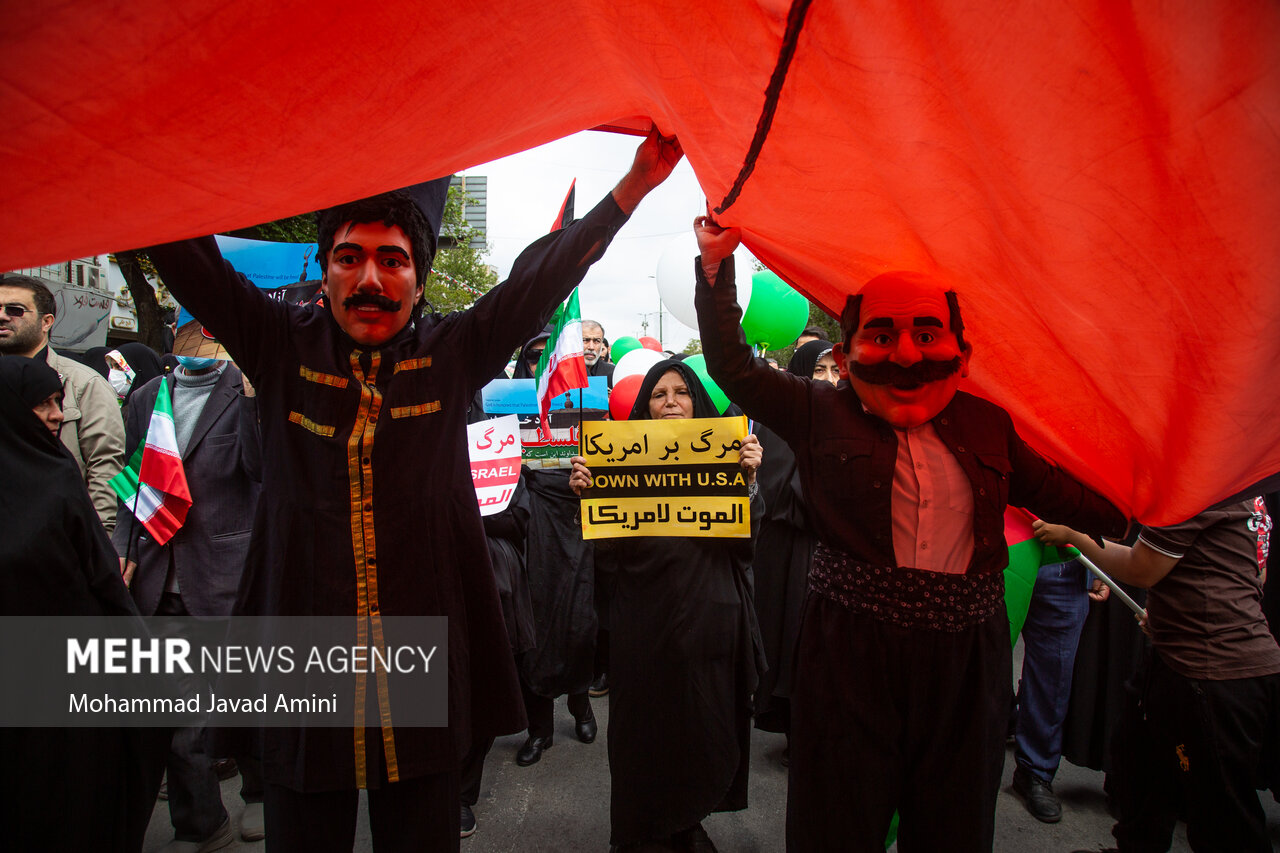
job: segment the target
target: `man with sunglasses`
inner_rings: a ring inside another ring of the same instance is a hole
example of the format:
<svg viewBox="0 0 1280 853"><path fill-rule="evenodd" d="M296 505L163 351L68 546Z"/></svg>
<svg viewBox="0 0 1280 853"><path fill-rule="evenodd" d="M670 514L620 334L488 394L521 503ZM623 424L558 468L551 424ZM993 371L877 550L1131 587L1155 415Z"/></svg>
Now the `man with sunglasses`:
<svg viewBox="0 0 1280 853"><path fill-rule="evenodd" d="M114 530L117 501L109 482L123 467L125 460L125 433L116 393L109 383L93 369L56 353L50 345L49 336L56 319L56 302L50 290L36 278L22 275L6 275L0 282L0 355L18 355L44 361L59 374L64 386L63 421L61 440L78 464L98 515L108 533Z"/></svg>

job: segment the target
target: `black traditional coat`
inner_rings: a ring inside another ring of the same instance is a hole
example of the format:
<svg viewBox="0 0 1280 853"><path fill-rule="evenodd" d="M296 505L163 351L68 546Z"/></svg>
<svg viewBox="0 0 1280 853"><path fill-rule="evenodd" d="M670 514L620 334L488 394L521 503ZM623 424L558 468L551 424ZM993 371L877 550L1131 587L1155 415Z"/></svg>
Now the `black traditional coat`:
<svg viewBox="0 0 1280 853"><path fill-rule="evenodd" d="M212 237L155 247L150 254L172 293L219 339L258 390L264 458L263 494L237 609L244 614L349 615L372 631L384 615L447 616L449 621L449 727L397 728L395 699L379 691L379 706L392 722L381 727L267 730L263 762L267 781L307 792L372 786L456 769L474 738L516 732L526 725L472 481L466 442L467 411L475 392L497 374L515 349L541 328L627 219L610 195L583 219L532 244L517 259L510 277L463 312L419 318L379 348L359 346L342 331L326 307L288 305L268 298L222 259Z"/></svg>

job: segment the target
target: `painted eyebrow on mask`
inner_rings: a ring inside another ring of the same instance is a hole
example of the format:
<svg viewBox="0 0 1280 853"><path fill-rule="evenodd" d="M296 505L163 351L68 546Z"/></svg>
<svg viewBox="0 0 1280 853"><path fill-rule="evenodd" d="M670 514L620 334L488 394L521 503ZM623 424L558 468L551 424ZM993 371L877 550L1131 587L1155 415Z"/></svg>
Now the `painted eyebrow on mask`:
<svg viewBox="0 0 1280 853"><path fill-rule="evenodd" d="M385 245L377 247L377 251L383 253L395 253L409 260L409 255L402 247L391 245ZM362 245L350 242L345 242L335 245L333 251L347 250L352 251L362 252L366 249Z"/></svg>

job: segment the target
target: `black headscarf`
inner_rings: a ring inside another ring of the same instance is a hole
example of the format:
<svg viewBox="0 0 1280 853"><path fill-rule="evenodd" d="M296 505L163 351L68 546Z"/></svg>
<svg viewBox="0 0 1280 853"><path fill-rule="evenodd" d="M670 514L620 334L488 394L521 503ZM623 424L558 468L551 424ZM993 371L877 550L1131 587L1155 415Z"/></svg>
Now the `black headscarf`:
<svg viewBox="0 0 1280 853"><path fill-rule="evenodd" d="M534 378L536 365L531 367L526 357L530 347L539 342L549 342L551 331L549 327L525 343L521 349L511 378Z"/></svg>
<svg viewBox="0 0 1280 853"><path fill-rule="evenodd" d="M654 388L666 372L674 370L684 379L694 404L693 418L709 418L720 417L720 413L716 408L705 388L692 368L680 361L673 359L668 359L654 365L647 373L637 394L629 419L634 420L651 419L649 403Z"/></svg>
<svg viewBox="0 0 1280 853"><path fill-rule="evenodd" d="M87 366L91 367L105 378L109 378L109 370L105 358L106 354L113 348L102 346L89 348L78 359Z"/></svg>
<svg viewBox="0 0 1280 853"><path fill-rule="evenodd" d="M805 343L796 349L787 367L787 371L794 375L808 379L812 377L818 361L825 353L833 350L833 344L825 340L816 340Z"/></svg>
<svg viewBox="0 0 1280 853"><path fill-rule="evenodd" d="M0 540L0 616L130 616L135 637L146 637L146 630L120 575L118 558L94 508L75 460L37 417L23 395L45 393L36 383L47 380L18 357L0 357L0 464L5 472L5 487L0 490L0 514L6 529ZM0 797L6 812L22 816L13 828L15 849L98 849L110 851L135 851L141 849L156 797L172 733L170 728L104 728L0 728L0 754L30 771L22 779L0 779ZM93 767L93 773L66 773L66 766ZM67 820L67 803L80 810L76 820Z"/></svg>
<svg viewBox="0 0 1280 853"><path fill-rule="evenodd" d="M136 374L128 394L148 383L147 382L163 373L159 356L149 347L139 342L128 342L117 348L121 355Z"/></svg>
<svg viewBox="0 0 1280 853"><path fill-rule="evenodd" d="M26 406L30 410L53 394L63 390L63 386L58 373L45 362L19 356L6 356L0 360L0 379Z"/></svg>
<svg viewBox="0 0 1280 853"><path fill-rule="evenodd" d="M81 613L132 614L137 612L120 578L118 560L108 537L99 520L76 462L32 410L21 388L34 389L28 393L49 395L39 383L45 380L29 360L11 356L0 359L0 419L5 437L0 443L0 464L6 472L6 488L0 490L0 516L6 520L6 535L0 537L0 566L4 566L0 597L0 614L48 615ZM57 376L46 364L40 366Z"/></svg>

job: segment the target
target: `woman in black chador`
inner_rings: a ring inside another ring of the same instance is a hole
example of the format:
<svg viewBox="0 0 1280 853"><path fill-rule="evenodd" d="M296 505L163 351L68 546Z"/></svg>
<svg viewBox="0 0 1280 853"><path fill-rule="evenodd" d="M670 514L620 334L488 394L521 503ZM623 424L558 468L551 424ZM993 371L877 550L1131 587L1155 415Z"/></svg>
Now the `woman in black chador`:
<svg viewBox="0 0 1280 853"><path fill-rule="evenodd" d="M0 543L0 616L132 616L135 636L145 636L145 629L120 575L118 558L97 516L76 464L55 435L62 418L41 410L43 405L58 405L63 390L58 374L42 362L10 355L0 359L0 460L6 479L0 494L0 518L5 521ZM0 752L13 768L0 782L0 825L4 826L7 850L140 851L162 775L170 729L103 727L99 728L0 728ZM7 690L35 689L39 686L8 685Z"/></svg>
<svg viewBox="0 0 1280 853"><path fill-rule="evenodd" d="M611 607L610 706L608 738L611 779L611 842L617 851L646 850L715 851L700 821L712 812L746 808L752 698L764 666L752 599L750 572L754 539L636 538L597 541L597 561L610 561L618 579ZM675 359L656 364L647 374L630 415L631 420L720 416L693 370ZM764 510L753 481L762 457L758 441L750 435L742 443L741 462L752 490L751 517L753 537ZM580 457L576 458L570 484L579 495L590 485L590 473Z"/></svg>

